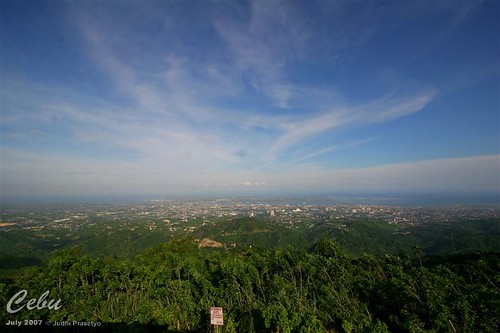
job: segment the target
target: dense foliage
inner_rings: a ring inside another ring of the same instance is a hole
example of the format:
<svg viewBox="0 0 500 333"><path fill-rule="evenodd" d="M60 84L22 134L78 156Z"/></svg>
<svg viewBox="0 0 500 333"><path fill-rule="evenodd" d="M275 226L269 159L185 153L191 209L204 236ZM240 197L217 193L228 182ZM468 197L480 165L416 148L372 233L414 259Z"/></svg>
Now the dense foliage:
<svg viewBox="0 0 500 333"><path fill-rule="evenodd" d="M31 268L0 284L3 309L12 295L23 289L29 291L30 297L37 297L49 289L51 298L60 299L63 307L59 310L22 311L12 315L2 310L0 321L27 319L99 321L114 325L114 330L150 330L155 327L175 331L210 331L209 310L211 306L223 306L225 324L221 329L225 332L497 332L500 322L500 253L479 253L440 257L424 257L416 247L414 261L404 256L377 257L369 255L353 257L345 253L336 241L323 239L307 250L294 248L268 249L249 248L232 252L222 249L198 249L192 239L180 239L149 249L132 259L99 258L82 255L77 248L57 252L44 267Z"/></svg>
<svg viewBox="0 0 500 333"><path fill-rule="evenodd" d="M191 220L182 224L183 228L172 233L162 220L155 222L156 229L149 231L146 221L130 221L126 229L121 221L96 220L71 232L65 229L40 232L23 229L0 232L0 279L10 277L27 266L40 265L50 257L55 249L67 249L77 246L81 246L81 253L92 257L107 256L131 259L148 248L162 244L172 239L187 237L214 239L228 246L235 243L237 251L250 246L269 249L282 248L292 245L296 248L307 249L323 238L334 238L347 254L358 257L366 252L379 256L387 254L413 256L413 247L418 246L425 255L435 254L444 255L481 251L486 252L500 252L500 241L499 218L454 221L450 223L424 223L413 225L390 224L384 221L365 219L349 221L303 221L290 225L257 218L240 217L230 218L212 218L210 223L200 220ZM182 230L194 226L194 231Z"/></svg>

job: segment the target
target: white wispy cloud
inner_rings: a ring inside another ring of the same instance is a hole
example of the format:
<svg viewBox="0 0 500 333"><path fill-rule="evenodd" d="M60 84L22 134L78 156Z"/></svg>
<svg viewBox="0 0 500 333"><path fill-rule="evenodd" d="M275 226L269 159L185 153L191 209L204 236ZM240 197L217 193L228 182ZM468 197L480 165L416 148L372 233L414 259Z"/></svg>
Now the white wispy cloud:
<svg viewBox="0 0 500 333"><path fill-rule="evenodd" d="M283 3L271 1L259 1L251 1L248 17L241 19L237 17L233 18L226 16L215 16L214 25L220 35L227 43L233 56L231 58L237 70L245 75L249 83L258 93L271 99L277 107L288 108L290 99L293 97L294 83L287 79L286 70L289 60L295 56L304 47L302 35L297 31L297 27L301 26L299 17L293 7Z"/></svg>
<svg viewBox="0 0 500 333"><path fill-rule="evenodd" d="M419 111L432 101L436 95L436 91L432 89L427 89L422 91L418 91L409 96L400 96L396 94L391 97L385 97L379 100L356 106L346 106L342 108L332 110L318 116L314 116L302 121L292 122L284 125L284 132L273 145L270 150L271 154L276 155L297 143L303 140L336 128L349 125L364 125L375 122L381 122L400 117L409 115Z"/></svg>
<svg viewBox="0 0 500 333"><path fill-rule="evenodd" d="M265 182L252 182L247 180L243 182L240 184L246 187L253 186L265 186L268 184Z"/></svg>
<svg viewBox="0 0 500 333"><path fill-rule="evenodd" d="M281 167L286 167L292 165L299 164L305 161L309 160L327 153L341 149L346 149L351 148L371 142L376 139L372 138L363 140L350 142L347 144L340 144L334 145L319 149L313 149L310 147L298 150L292 155L290 159L281 165Z"/></svg>

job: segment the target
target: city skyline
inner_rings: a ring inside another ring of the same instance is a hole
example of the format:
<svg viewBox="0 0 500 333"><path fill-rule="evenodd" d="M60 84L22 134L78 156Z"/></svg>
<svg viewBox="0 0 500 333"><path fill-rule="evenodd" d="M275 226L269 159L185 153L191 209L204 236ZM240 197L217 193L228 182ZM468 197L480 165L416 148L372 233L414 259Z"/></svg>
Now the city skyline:
<svg viewBox="0 0 500 333"><path fill-rule="evenodd" d="M1 198L39 196L131 194L151 195L236 193L240 194L365 192L370 193L411 192L500 194L500 4L495 1L183 1L4 1L0 2L1 138Z"/></svg>

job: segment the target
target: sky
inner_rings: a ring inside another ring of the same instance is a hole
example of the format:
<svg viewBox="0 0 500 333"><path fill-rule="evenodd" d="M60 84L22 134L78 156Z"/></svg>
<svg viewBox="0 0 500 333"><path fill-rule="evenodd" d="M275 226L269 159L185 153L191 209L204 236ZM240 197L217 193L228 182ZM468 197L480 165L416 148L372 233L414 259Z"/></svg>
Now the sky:
<svg viewBox="0 0 500 333"><path fill-rule="evenodd" d="M15 197L87 195L144 195L354 193L471 193L500 195L500 1L490 0L393 1L389 0L233 1L111 1L56 1L0 0L0 109L1 195L4 200Z"/></svg>

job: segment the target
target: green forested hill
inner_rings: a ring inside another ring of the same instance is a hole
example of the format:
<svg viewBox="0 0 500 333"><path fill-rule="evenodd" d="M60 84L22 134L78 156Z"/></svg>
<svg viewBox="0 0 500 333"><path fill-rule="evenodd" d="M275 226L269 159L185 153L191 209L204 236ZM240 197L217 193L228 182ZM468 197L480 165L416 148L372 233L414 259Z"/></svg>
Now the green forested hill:
<svg viewBox="0 0 500 333"><path fill-rule="evenodd" d="M254 248L230 251L223 249L198 249L193 238L183 238L148 249L132 259L95 258L80 254L79 249L57 251L45 266L29 269L15 276L13 280L0 284L2 307L18 290L26 289L33 298L50 290L50 298L61 299L62 308L58 310L21 311L11 315L3 310L0 321L5 324L8 320L39 319L53 323L64 321L90 321L102 323L101 330L116 331L210 331L208 312L211 306L223 306L225 323L221 332L496 332L500 323L500 253L468 254L457 256L423 258L411 260L404 256L387 255L379 258L372 255L352 256L347 254L335 240L321 240L308 249L281 248L273 249ZM75 329L68 327L66 331L71 332Z"/></svg>
<svg viewBox="0 0 500 333"><path fill-rule="evenodd" d="M80 246L82 253L94 257L110 256L118 258L133 258L142 251L175 238L190 237L197 239L208 238L222 243L230 251L240 251L252 247L271 249L291 247L306 249L322 239L335 239L342 247L345 252L355 257L368 253L382 258L385 254L414 256L416 248L422 255L445 255L483 251L500 252L500 219L465 220L446 224L426 224L411 226L392 224L382 221L363 219L339 222L325 221L303 221L299 223L287 224L257 218L241 217L232 218L215 218L209 221L195 220L185 222L179 230L170 231L163 222L155 222L156 228L150 230L150 225L142 221L132 221L125 227L118 222L95 223L71 233L61 230L43 233L26 230L16 230L0 233L0 278L8 277L23 267L41 264L43 260L47 260L55 250Z"/></svg>

